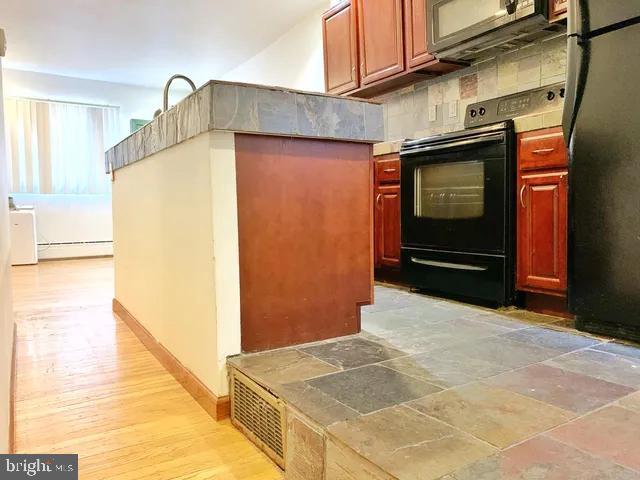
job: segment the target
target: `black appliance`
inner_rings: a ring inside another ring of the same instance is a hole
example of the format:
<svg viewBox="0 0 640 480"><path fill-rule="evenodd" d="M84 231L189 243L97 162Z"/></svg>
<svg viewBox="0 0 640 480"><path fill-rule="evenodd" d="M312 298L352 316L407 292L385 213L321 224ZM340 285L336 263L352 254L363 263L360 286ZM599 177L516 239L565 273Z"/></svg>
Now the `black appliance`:
<svg viewBox="0 0 640 480"><path fill-rule="evenodd" d="M414 287L477 303L501 306L512 304L514 296L515 135L512 121L405 142L401 150L401 256L403 276Z"/></svg>
<svg viewBox="0 0 640 480"><path fill-rule="evenodd" d="M563 125L570 152L569 182L570 204L568 300L570 309L576 316L576 326L584 330L640 340L640 94L640 0L571 0L569 4L569 23L567 94Z"/></svg>
<svg viewBox="0 0 640 480"><path fill-rule="evenodd" d="M471 61L492 56L530 44L531 42L562 31L565 27L560 24L549 24L548 19L548 0L427 0L427 11L429 39L429 52L439 57L463 61Z"/></svg>

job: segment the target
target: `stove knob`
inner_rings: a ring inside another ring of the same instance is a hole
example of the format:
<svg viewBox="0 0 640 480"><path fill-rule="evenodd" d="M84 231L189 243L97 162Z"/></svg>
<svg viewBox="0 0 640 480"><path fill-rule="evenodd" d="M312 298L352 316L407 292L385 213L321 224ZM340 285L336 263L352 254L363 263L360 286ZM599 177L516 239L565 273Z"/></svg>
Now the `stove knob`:
<svg viewBox="0 0 640 480"><path fill-rule="evenodd" d="M469 113L472 118L475 118L477 114L477 113L475 109L471 109Z"/></svg>
<svg viewBox="0 0 640 480"><path fill-rule="evenodd" d="M560 89L560 96L561 98L565 98L565 89L564 87Z"/></svg>
<svg viewBox="0 0 640 480"><path fill-rule="evenodd" d="M484 116L486 113L486 109L483 107L482 106L479 110L479 114L480 116Z"/></svg>
<svg viewBox="0 0 640 480"><path fill-rule="evenodd" d="M553 91L549 91L547 94L547 99L550 101L554 100L556 96L556 95Z"/></svg>

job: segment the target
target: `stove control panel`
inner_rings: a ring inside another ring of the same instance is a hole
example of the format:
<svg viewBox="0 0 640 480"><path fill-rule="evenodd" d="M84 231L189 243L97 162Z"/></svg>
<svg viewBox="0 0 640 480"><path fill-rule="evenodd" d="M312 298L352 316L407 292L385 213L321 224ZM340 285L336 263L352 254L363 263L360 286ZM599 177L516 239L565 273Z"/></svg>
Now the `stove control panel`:
<svg viewBox="0 0 640 480"><path fill-rule="evenodd" d="M565 93L565 83L560 83L499 98L492 99L467 106L464 124L466 128L491 124L519 117L537 114L560 109L563 105Z"/></svg>

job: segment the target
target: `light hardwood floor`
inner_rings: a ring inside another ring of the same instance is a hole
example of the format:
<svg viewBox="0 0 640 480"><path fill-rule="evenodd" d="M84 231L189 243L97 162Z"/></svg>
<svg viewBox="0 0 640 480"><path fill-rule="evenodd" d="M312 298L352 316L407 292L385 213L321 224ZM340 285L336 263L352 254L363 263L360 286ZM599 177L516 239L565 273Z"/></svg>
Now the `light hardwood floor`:
<svg viewBox="0 0 640 480"><path fill-rule="evenodd" d="M18 328L16 409L17 415L17 451L24 453L79 453L81 479L252 479L259 480L280 479L282 475L274 465L227 421L216 423L160 365L117 316L111 313L111 300L113 296L113 266L111 258L43 262L36 266L13 267L14 306Z"/></svg>

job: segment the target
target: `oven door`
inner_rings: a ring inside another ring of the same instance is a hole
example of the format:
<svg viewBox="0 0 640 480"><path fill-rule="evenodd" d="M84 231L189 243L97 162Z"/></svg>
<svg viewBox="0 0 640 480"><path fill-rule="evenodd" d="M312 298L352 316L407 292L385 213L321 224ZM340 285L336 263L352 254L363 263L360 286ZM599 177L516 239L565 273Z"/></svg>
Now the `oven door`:
<svg viewBox="0 0 640 480"><path fill-rule="evenodd" d="M508 185L508 153L507 136L505 132L496 132L475 137L455 138L448 142L427 145L402 157L402 208L402 247L435 249L457 252L504 254L506 246L506 233Z"/></svg>
<svg viewBox="0 0 640 480"><path fill-rule="evenodd" d="M484 34L511 22L516 20L516 15L507 13L506 2L512 3L508 0L428 0L428 10L431 23L430 28L431 38L429 44L431 53L438 53L450 47Z"/></svg>

